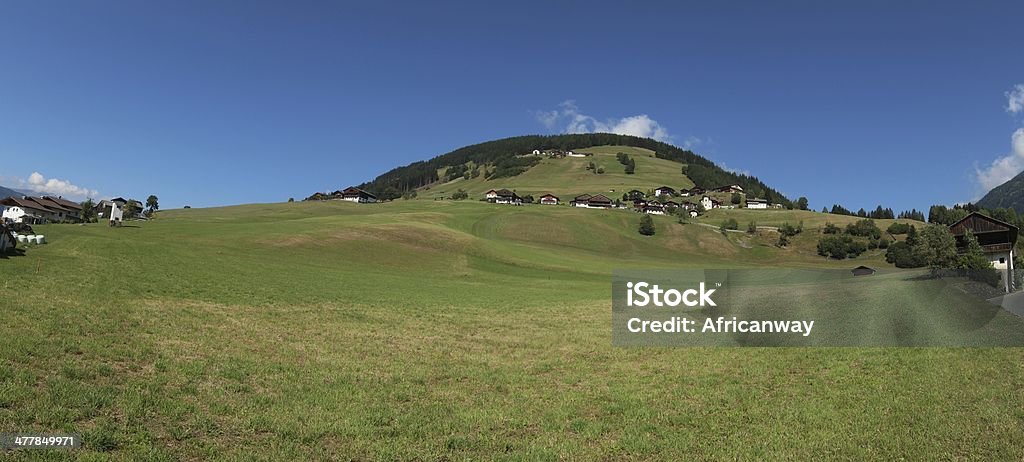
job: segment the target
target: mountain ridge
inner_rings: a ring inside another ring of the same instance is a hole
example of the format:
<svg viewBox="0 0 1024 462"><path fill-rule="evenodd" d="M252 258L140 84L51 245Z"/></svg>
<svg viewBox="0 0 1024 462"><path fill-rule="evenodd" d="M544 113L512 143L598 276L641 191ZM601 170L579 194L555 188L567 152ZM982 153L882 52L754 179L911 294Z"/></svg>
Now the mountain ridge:
<svg viewBox="0 0 1024 462"><path fill-rule="evenodd" d="M1021 172L1006 182L992 189L976 202L977 207L990 209L1005 208L1012 208L1019 213L1024 212L1024 172Z"/></svg>

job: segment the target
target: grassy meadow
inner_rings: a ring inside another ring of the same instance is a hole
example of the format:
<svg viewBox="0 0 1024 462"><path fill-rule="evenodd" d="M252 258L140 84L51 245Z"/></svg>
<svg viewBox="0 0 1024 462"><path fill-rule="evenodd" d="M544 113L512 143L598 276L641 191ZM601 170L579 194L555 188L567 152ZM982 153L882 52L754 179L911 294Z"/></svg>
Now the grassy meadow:
<svg viewBox="0 0 1024 462"><path fill-rule="evenodd" d="M545 193L557 194L565 203L580 194L604 194L613 199L620 198L624 192L634 189L645 191L665 185L678 189L694 187L692 181L681 173L681 163L654 157L654 152L646 149L626 146L599 146L578 150L594 154L587 157L543 158L540 163L521 174L514 177L485 180L482 175L471 179L457 179L420 192L422 198L447 197L459 188L469 192L471 199L481 199L488 190L504 188L516 190L519 195L533 194L536 198ZM630 175L625 174L623 165L616 160L617 152L625 152L636 161L636 174ZM590 161L605 169L605 173L599 174L586 169Z"/></svg>
<svg viewBox="0 0 1024 462"><path fill-rule="evenodd" d="M83 435L85 448L75 451L16 451L0 455L4 459L157 460L534 460L895 459L1022 460L1024 452L1024 350L1017 348L620 348L611 346L611 271L623 268L847 268L864 263L889 270L878 250L844 263L824 260L812 251L817 238L810 230L796 237L790 249L775 249L771 235L745 235L655 216L657 235L647 238L636 233L639 215L625 210L584 210L561 206L497 206L474 201L430 201L428 195L446 190L438 186L415 200L369 205L336 202L269 204L159 212L157 219L115 229L99 224L37 226L50 243L0 261L0 431L71 432ZM758 213L759 225L787 219L813 224L823 216L811 212L715 211L706 220L713 225L727 213ZM503 185L532 193L529 175L576 176L576 167L560 172L547 161ZM570 183L573 192L602 192L596 188L632 189L631 184ZM615 148L602 181L628 181L616 177ZM637 171L662 161L637 155ZM687 186L674 163L676 180L665 184ZM478 194L491 188L482 184L464 188Z"/></svg>

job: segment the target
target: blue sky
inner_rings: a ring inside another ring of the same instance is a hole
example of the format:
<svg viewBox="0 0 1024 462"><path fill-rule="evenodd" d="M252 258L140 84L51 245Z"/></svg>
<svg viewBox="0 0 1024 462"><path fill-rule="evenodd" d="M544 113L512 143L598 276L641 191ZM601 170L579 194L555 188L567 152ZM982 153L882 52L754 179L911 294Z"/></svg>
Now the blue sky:
<svg viewBox="0 0 1024 462"><path fill-rule="evenodd" d="M854 209L882 204L899 210L976 199L993 185L1024 168L1024 71L1024 2L713 2L680 4L572 2L442 3L327 2L172 2L66 1L62 2L5 2L0 14L0 185L99 197L159 195L163 208L281 201L365 181L386 170L473 143L513 135L599 129L654 136L691 149L733 169L754 174L792 197L806 195L816 209L837 202Z"/></svg>

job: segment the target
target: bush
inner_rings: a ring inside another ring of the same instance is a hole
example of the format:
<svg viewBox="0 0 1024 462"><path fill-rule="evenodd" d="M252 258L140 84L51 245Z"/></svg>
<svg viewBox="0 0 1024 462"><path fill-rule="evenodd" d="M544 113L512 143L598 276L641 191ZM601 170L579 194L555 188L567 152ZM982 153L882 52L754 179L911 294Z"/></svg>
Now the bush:
<svg viewBox="0 0 1024 462"><path fill-rule="evenodd" d="M846 229L846 233L852 236L867 237L877 239L881 236L881 230L877 227L872 219L868 218L847 225Z"/></svg>
<svg viewBox="0 0 1024 462"><path fill-rule="evenodd" d="M467 192L460 188L456 192L452 193L451 198L453 200L463 200L468 198L469 196Z"/></svg>
<svg viewBox="0 0 1024 462"><path fill-rule="evenodd" d="M605 173L605 169L603 166L599 166L596 170L596 173L599 174L603 174Z"/></svg>
<svg viewBox="0 0 1024 462"><path fill-rule="evenodd" d="M747 232L751 234L752 234L756 233L757 227L756 222L752 221L751 220L748 224L747 228Z"/></svg>
<svg viewBox="0 0 1024 462"><path fill-rule="evenodd" d="M842 236L831 236L823 237L819 242L817 246L817 251L819 255L835 259L843 259L856 257L866 251L868 246L863 242L854 239L847 234Z"/></svg>
<svg viewBox="0 0 1024 462"><path fill-rule="evenodd" d="M899 268L918 268L926 266L927 262L919 253L914 251L914 247L906 242L895 242L888 246L886 257L887 262L894 265Z"/></svg>
<svg viewBox="0 0 1024 462"><path fill-rule="evenodd" d="M738 222L734 218L730 218L723 223L720 228L722 230L737 230L739 226Z"/></svg>
<svg viewBox="0 0 1024 462"><path fill-rule="evenodd" d="M830 223L827 222L824 227L822 231L825 234L838 234L841 232L841 228L840 228L834 224Z"/></svg>
<svg viewBox="0 0 1024 462"><path fill-rule="evenodd" d="M655 228L652 217L650 215L644 214L641 218L639 228L639 234L647 236L651 236L655 234Z"/></svg>
<svg viewBox="0 0 1024 462"><path fill-rule="evenodd" d="M887 232L891 234L896 235L907 234L911 226L910 224L906 223L902 223L894 222L887 228Z"/></svg>
<svg viewBox="0 0 1024 462"><path fill-rule="evenodd" d="M802 222L797 226L793 226L787 222L782 224L779 228L779 232L787 237L791 237L796 235L802 232L803 226Z"/></svg>

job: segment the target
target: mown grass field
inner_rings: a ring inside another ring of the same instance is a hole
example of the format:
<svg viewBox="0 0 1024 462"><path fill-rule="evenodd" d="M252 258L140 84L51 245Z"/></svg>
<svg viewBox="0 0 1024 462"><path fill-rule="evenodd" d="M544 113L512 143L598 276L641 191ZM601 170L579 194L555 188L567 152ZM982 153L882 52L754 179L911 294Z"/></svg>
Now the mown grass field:
<svg viewBox="0 0 1024 462"><path fill-rule="evenodd" d="M3 292L0 329L0 431L65 431L83 434L86 447L78 452L11 452L7 459L158 460L459 460L902 459L1021 460L1024 450L1024 350L1016 348L613 348L611 344L610 273L615 268L794 267L847 268L863 261L882 266L878 252L857 261L829 262L806 251L778 249L756 236L725 236L711 228L656 217L658 234L648 239L636 234L636 213L535 206L513 207L422 199L364 206L341 202L257 205L161 212L156 220L118 229L97 225L40 225L51 243L0 261ZM793 216L811 222L814 214L804 211Z"/></svg>

